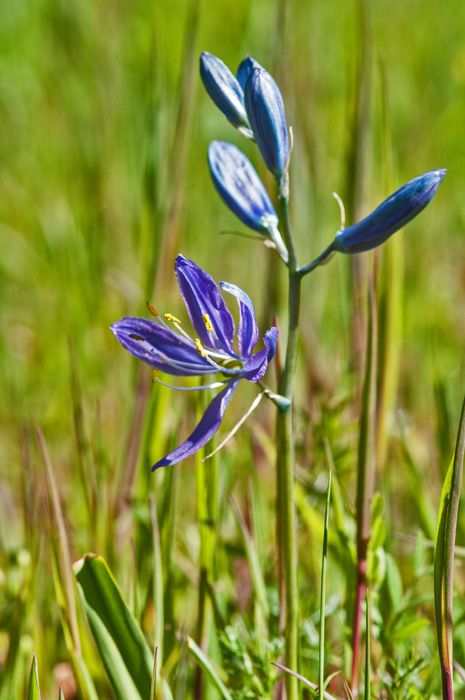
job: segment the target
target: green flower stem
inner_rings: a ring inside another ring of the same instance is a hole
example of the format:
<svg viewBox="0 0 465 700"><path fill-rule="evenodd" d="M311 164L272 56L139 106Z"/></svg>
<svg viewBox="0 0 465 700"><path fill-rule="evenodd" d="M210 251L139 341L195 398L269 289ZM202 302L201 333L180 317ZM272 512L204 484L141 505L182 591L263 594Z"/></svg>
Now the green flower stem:
<svg viewBox="0 0 465 700"><path fill-rule="evenodd" d="M280 548L283 566L285 590L285 654L286 666L294 671L298 671L298 601L296 520L294 498L294 466L295 462L292 405L278 409L277 426L277 479L278 525ZM295 379L298 339L301 289L301 278L299 274L289 218L288 198L280 196L281 217L284 239L289 252L288 271L289 276L288 321L288 332L285 364L279 392L285 399L292 401ZM298 694L297 679L289 674L286 678L287 700L297 700Z"/></svg>
<svg viewBox="0 0 465 700"><path fill-rule="evenodd" d="M329 262L334 255L336 251L335 246L335 241L332 242L317 258L307 265L302 267L298 269L298 272L302 277L311 272L317 267L321 265Z"/></svg>

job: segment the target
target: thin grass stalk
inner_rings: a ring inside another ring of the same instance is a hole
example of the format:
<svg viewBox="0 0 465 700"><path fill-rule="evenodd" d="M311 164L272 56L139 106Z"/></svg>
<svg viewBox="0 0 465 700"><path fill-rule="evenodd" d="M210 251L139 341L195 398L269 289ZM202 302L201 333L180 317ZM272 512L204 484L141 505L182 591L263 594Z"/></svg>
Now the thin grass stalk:
<svg viewBox="0 0 465 700"><path fill-rule="evenodd" d="M58 491L51 462L43 434L40 428L36 425L36 433L46 472L50 510L50 521L57 552L57 562L59 566L61 579L64 584L63 591L65 598L67 619L74 649L80 656L81 648L76 612L75 594L68 540Z"/></svg>
<svg viewBox="0 0 465 700"><path fill-rule="evenodd" d="M70 368L71 395L73 407L73 415L76 443L76 447L78 470L85 502L89 524L95 523L96 501L96 493L95 470L93 470L90 461L89 441L86 435L83 404L82 393L76 348L70 337L68 340L68 345ZM95 547L95 536L91 545ZM94 529L90 527L91 532L94 533Z"/></svg>
<svg viewBox="0 0 465 700"><path fill-rule="evenodd" d="M163 506L160 522L162 524L161 539L162 570L164 574L164 587L163 610L165 629L163 640L164 660L166 660L171 653L175 644L175 638L170 630L176 628L174 605L174 591L171 583L173 579L173 557L175 550L175 543L178 497L179 474L180 468L178 464L165 471L164 483Z"/></svg>
<svg viewBox="0 0 465 700"><path fill-rule="evenodd" d="M172 283L171 267L165 263L173 259L178 240L181 214L185 189L183 183L191 131L196 79L196 49L201 3L196 0L190 0L186 23L186 39L181 72L178 107L172 150L169 160L172 165L172 170L169 175L171 186L166 214L163 218L160 237L161 241L158 247L159 262L155 277L147 280L147 296L158 295L163 288L168 288ZM122 478L123 482L121 491L117 491L115 513L119 512L129 497L136 477L149 394L149 384L146 379L146 371L141 366L138 370L136 396ZM155 267L149 260L149 277ZM149 194L149 205L152 206L151 197L154 193Z"/></svg>
<svg viewBox="0 0 465 700"><path fill-rule="evenodd" d="M399 365L402 337L404 270L404 248L403 233L399 232L384 244L380 252L380 273L379 353L379 368L377 409L376 462L379 468L383 468L386 458L390 415L395 404L399 375ZM388 192L393 191L393 164L391 140L390 136L391 132L388 87L385 63L379 60L382 95L382 156L381 160L384 164L384 189Z"/></svg>
<svg viewBox="0 0 465 700"><path fill-rule="evenodd" d="M352 224L361 218L370 148L371 86L371 69L372 35L368 0L356 0L359 25L359 34L358 41L359 51L354 93L355 99L350 138L350 149L348 157L347 178L347 187L348 223ZM367 331L365 291L368 272L366 256L354 255L351 261L351 280L352 314L351 324L352 336L352 350L355 369L360 370Z"/></svg>
<svg viewBox="0 0 465 700"><path fill-rule="evenodd" d="M278 526L280 546L284 571L285 597L285 658L287 668L298 670L298 604L296 518L293 493L294 489L295 443L294 438L292 405L286 409L278 409L277 424L277 474ZM299 274L289 217L288 198L280 196L281 219L285 242L289 252L288 272L289 276L288 319L288 333L285 363L279 393L292 402L294 389L298 342L301 287L301 278ZM296 700L298 696L297 680L292 676L286 676L287 700Z"/></svg>
<svg viewBox="0 0 465 700"><path fill-rule="evenodd" d="M162 239L159 250L159 262L156 274L154 290L156 294L162 289L168 288L172 283L171 267L166 262L173 260L178 243L180 227L181 215L185 194L184 179L193 123L193 115L195 95L197 80L197 39L201 14L202 2L198 0L190 0L186 20L184 50L178 99L178 108L172 148L169 159L172 166L169 176L169 180L172 184L165 217L164 216Z"/></svg>
<svg viewBox="0 0 465 700"><path fill-rule="evenodd" d="M328 535L330 502L331 492L331 482L332 472L330 468L329 472L325 513L323 546L322 555L321 580L320 601L320 624L319 647L319 673L318 694L319 698L323 698L324 686L324 671L325 667L324 658L325 632L325 611L326 589L327 550Z"/></svg>
<svg viewBox="0 0 465 700"><path fill-rule="evenodd" d="M163 663L163 646L164 624L163 591L163 577L162 562L160 544L160 534L155 503L152 493L149 496L149 505L153 544L153 566L154 570L153 577L153 598L155 613L154 637L156 648L156 658L160 657L160 662Z"/></svg>
<svg viewBox="0 0 465 700"><path fill-rule="evenodd" d="M376 395L377 346L377 322L375 294L373 280L369 282L369 311L368 342L365 380L362 401L362 410L360 428L357 483L357 583L353 623L351 688L353 692L358 685L358 679L360 660L361 628L362 604L365 595L366 585L367 553L371 532L371 503L374 491L375 471L375 441Z"/></svg>
<svg viewBox="0 0 465 700"><path fill-rule="evenodd" d="M454 458L443 488L436 539L434 563L434 579L436 622L442 679L443 700L454 700L452 671L453 667L453 576L455 540L465 451L465 401L464 399L461 415Z"/></svg>
<svg viewBox="0 0 465 700"><path fill-rule="evenodd" d="M197 637L200 648L205 652L208 644L208 631L211 608L208 593L208 588L214 581L215 546L216 534L217 508L217 460L215 455L206 462L201 461L204 451L199 451L196 455L197 516L199 527L200 546L199 559L198 617L197 624ZM194 697L199 700L203 697L202 680L202 668L199 664L196 671Z"/></svg>

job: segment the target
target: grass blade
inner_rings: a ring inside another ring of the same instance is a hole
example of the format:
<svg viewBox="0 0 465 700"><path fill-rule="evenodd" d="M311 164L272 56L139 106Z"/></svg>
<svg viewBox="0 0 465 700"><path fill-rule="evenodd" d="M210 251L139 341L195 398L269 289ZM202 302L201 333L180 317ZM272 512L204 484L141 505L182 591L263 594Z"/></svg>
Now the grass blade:
<svg viewBox="0 0 465 700"><path fill-rule="evenodd" d="M30 673L28 691L27 700L40 700L40 693L38 673L38 668L36 655L34 654Z"/></svg>
<svg viewBox="0 0 465 700"><path fill-rule="evenodd" d="M92 554L88 554L74 564L74 569L84 607L95 642L116 696L117 700L144 700L150 697L152 682L152 672L153 656L135 619L124 601L120 591L105 561L100 557Z"/></svg>
<svg viewBox="0 0 465 700"><path fill-rule="evenodd" d="M326 587L327 549L328 535L329 513L331 490L331 479L332 473L329 469L327 495L325 513L324 532L322 558L321 579L320 606L320 626L319 649L319 696L321 699L324 686L324 652L325 630L325 609Z"/></svg>
<svg viewBox="0 0 465 700"><path fill-rule="evenodd" d="M223 700L232 700L232 697L215 669L208 658L204 654L198 645L194 641L191 637L186 637L186 642L187 648L191 655L195 660L198 665L203 671L218 691Z"/></svg>
<svg viewBox="0 0 465 700"><path fill-rule="evenodd" d="M455 540L465 449L465 402L464 400L460 421L454 458L447 473L442 490L436 533L434 561L434 586L436 621L440 661L442 674L443 696L444 700L452 700L453 696L452 670L453 666L453 573Z"/></svg>

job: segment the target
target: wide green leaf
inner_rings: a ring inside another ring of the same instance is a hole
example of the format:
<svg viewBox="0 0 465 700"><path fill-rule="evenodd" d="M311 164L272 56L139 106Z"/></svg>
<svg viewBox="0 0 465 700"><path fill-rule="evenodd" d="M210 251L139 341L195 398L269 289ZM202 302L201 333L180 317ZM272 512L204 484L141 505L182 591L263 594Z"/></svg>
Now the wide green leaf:
<svg viewBox="0 0 465 700"><path fill-rule="evenodd" d="M116 696L117 700L146 700L150 697L152 677L152 654L135 619L124 601L116 582L103 558L89 553L73 565L84 607L95 642Z"/></svg>

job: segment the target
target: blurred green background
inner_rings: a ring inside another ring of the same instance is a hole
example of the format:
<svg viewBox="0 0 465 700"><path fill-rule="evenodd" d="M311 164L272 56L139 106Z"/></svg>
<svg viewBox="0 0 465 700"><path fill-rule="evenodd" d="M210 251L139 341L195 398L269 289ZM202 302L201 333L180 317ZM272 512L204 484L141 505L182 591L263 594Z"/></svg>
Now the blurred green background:
<svg viewBox="0 0 465 700"><path fill-rule="evenodd" d="M0 590L1 610L0 665L6 656L12 607L31 561L39 581L26 588L22 647L26 666L31 652L43 644L42 664L49 668L66 656L52 589L43 501L45 496L43 468L32 428L38 424L45 435L60 490L73 561L94 548L107 557L124 587L128 585L129 540L137 535L137 512L124 504L145 501L149 492L158 499L167 477L162 470L152 475L149 466L167 451L182 417L179 435L185 435L195 420L195 400L150 384L150 369L137 367L108 331L111 323L124 315L146 315L145 301L187 320L172 272L177 252L193 259L219 281L224 279L242 286L254 300L263 331L277 319L285 329L285 296L273 254L256 242L219 232L244 229L214 192L205 160L210 140L232 140L260 167L255 148L232 129L207 96L198 77L198 56L203 49L220 56L233 71L248 52L275 75L281 87L294 137L291 176L292 213L300 263L308 263L330 242L341 221L332 191L340 193L350 211L365 215L398 186L429 169L448 168L448 173L432 205L397 238L398 282L404 265L403 311L395 333L400 359L398 393L388 424L392 441L379 475L384 492L389 530L414 535L419 525L403 450L394 445L400 434L408 434L409 449L428 501L437 509L442 476L451 456L464 388L465 189L465 5L461 2L381 0L366 4L352 0L238 0L231 2L84 0L17 0L0 4L0 418ZM362 379L354 368L351 337L351 260L342 254L304 281L303 332L298 386L299 468L316 504L324 502L319 479L325 469L321 436L331 436L352 501L358 415L355 401ZM244 493L248 477L258 474L270 504L274 493L272 409L264 404L225 452L221 492ZM178 471L180 521L176 544L185 574L195 520L195 470L192 460ZM250 386L237 393L221 431L224 435L247 409L256 394ZM134 416L134 406L150 392L148 421ZM360 94L365 100L357 138L354 119ZM408 570L410 551L395 543L402 567ZM273 550L273 522L269 518L267 548ZM39 641L45 618L50 625Z"/></svg>

